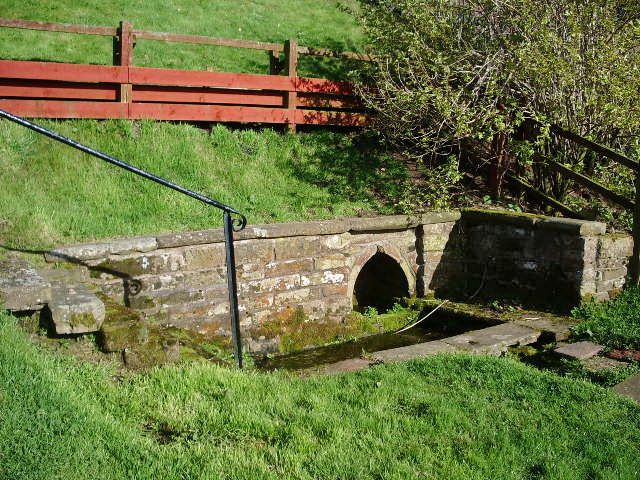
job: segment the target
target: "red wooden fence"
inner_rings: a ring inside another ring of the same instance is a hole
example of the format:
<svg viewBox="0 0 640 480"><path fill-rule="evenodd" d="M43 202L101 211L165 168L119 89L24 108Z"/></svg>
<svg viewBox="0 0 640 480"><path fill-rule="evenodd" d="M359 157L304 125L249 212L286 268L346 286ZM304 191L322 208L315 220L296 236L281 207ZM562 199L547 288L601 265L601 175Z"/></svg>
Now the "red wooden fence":
<svg viewBox="0 0 640 480"><path fill-rule="evenodd" d="M353 54L299 47L293 39L283 45L138 31L127 22L121 22L119 29L0 19L0 26L101 35L116 35L114 56L116 65L108 66L26 61L0 60L0 108L20 116L58 118L115 118L285 124L293 131L297 125L363 126L368 118L349 83L297 76L297 60L299 54L348 57ZM270 52L270 75L179 70L136 67L131 64L135 37L201 43L225 44L242 48L256 48ZM280 50L286 54L284 66L278 58Z"/></svg>

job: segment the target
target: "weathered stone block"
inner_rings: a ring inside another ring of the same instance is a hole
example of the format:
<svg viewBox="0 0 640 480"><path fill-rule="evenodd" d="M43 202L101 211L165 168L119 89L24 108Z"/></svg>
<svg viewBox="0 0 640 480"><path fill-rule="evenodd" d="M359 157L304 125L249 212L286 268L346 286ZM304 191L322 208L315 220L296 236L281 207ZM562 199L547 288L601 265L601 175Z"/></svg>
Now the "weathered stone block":
<svg viewBox="0 0 640 480"><path fill-rule="evenodd" d="M449 235L425 235L423 238L423 251L428 252L438 251L442 251L446 248L449 241Z"/></svg>
<svg viewBox="0 0 640 480"><path fill-rule="evenodd" d="M54 327L57 334L78 334L94 332L99 330L105 317L105 306L101 300L82 286L62 285L55 285L52 291L52 295L48 305Z"/></svg>
<svg viewBox="0 0 640 480"><path fill-rule="evenodd" d="M348 285L344 283L336 284L326 285L322 287L322 296L325 297L338 296L343 297L347 297L348 293Z"/></svg>
<svg viewBox="0 0 640 480"><path fill-rule="evenodd" d="M291 237L293 238L276 239L274 243L275 251L275 260L279 261L297 258L313 257L322 253L323 251L323 247L316 237Z"/></svg>
<svg viewBox="0 0 640 480"><path fill-rule="evenodd" d="M342 254L333 254L332 255L319 257L314 259L314 266L316 270L328 270L346 267L348 262L348 257Z"/></svg>
<svg viewBox="0 0 640 480"><path fill-rule="evenodd" d="M65 261L79 261L103 259L111 255L124 255L138 252L143 253L150 252L156 250L158 246L155 237L138 237L129 239L116 239L98 243L83 244L66 247L61 247L45 253L45 259L50 262Z"/></svg>
<svg viewBox="0 0 640 480"><path fill-rule="evenodd" d="M39 310L50 300L52 293L51 284L40 275L30 264L23 260L15 258L10 258L0 262L0 306L12 311L18 311Z"/></svg>
<svg viewBox="0 0 640 480"><path fill-rule="evenodd" d="M554 350L555 353L568 357L582 360L593 357L603 350L603 346L587 341L575 342L577 343L568 344Z"/></svg>
<svg viewBox="0 0 640 480"><path fill-rule="evenodd" d="M312 258L304 258L302 259L298 259L282 261L276 261L270 262L263 266L263 269L266 277L283 276L298 273L304 273L313 271L314 266L314 262Z"/></svg>

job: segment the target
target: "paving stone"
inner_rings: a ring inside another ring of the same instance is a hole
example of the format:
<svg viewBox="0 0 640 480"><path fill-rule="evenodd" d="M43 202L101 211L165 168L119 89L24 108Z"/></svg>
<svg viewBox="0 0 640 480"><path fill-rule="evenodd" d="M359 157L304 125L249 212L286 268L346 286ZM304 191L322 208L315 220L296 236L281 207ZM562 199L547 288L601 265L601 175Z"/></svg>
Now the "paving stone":
<svg viewBox="0 0 640 480"><path fill-rule="evenodd" d="M606 357L595 356L590 358L583 361L584 368L592 372L598 372L610 370L621 367L624 367L629 365L628 363L610 358Z"/></svg>
<svg viewBox="0 0 640 480"><path fill-rule="evenodd" d="M359 358L355 358L353 359L349 359L323 366L319 369L317 373L327 375L342 373L354 372L366 369L374 363L372 361Z"/></svg>
<svg viewBox="0 0 640 480"><path fill-rule="evenodd" d="M455 350L453 346L442 341L433 341L418 344L375 352L370 355L376 362L391 363L400 362L433 355L444 352L451 352Z"/></svg>
<svg viewBox="0 0 640 480"><path fill-rule="evenodd" d="M458 350L481 354L487 354L498 355L506 351L509 346L524 345L535 343L541 335L540 331L510 323L502 324L474 331L441 340Z"/></svg>
<svg viewBox="0 0 640 480"><path fill-rule="evenodd" d="M41 310L51 297L51 284L46 280L27 262L21 259L15 258L10 258L0 262L0 305L11 311L18 311Z"/></svg>
<svg viewBox="0 0 640 480"><path fill-rule="evenodd" d="M555 353L568 357L583 360L593 357L602 351L603 347L592 342L586 341L578 342L564 345L554 350Z"/></svg>
<svg viewBox="0 0 640 480"><path fill-rule="evenodd" d="M90 292L83 286L78 286L58 284L53 287L49 308L51 315L51 319L57 334L77 334L94 332L99 330L105 317L105 308L103 302L95 295Z"/></svg>
<svg viewBox="0 0 640 480"><path fill-rule="evenodd" d="M640 403L640 374L637 375L630 377L621 383L613 387L614 391L615 391L621 395L628 397Z"/></svg>

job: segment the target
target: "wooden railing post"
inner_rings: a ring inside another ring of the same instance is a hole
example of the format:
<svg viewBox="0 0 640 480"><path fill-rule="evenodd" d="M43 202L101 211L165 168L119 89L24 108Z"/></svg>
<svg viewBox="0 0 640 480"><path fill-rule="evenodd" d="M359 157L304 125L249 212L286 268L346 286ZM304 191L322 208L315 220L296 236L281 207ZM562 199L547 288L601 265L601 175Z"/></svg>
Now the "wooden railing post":
<svg viewBox="0 0 640 480"><path fill-rule="evenodd" d="M116 65L123 66L132 66L134 42L133 29L131 22L121 21L117 31L117 36ZM132 84L121 84L119 98L121 103L130 103L132 98Z"/></svg>
<svg viewBox="0 0 640 480"><path fill-rule="evenodd" d="M633 212L633 228L632 232L633 240L633 252L630 264L630 286L640 286L640 170L635 170L635 204Z"/></svg>
<svg viewBox="0 0 640 480"><path fill-rule="evenodd" d="M290 39L285 42L286 68L286 72L288 76L294 84L294 90L290 90L287 95L286 107L288 110L289 117L288 126L290 132L295 133L296 131L296 117L297 95L297 75L298 53L298 45L296 39Z"/></svg>
<svg viewBox="0 0 640 480"><path fill-rule="evenodd" d="M282 69L281 65L279 52L275 50L271 50L267 53L269 53L269 75L279 75Z"/></svg>

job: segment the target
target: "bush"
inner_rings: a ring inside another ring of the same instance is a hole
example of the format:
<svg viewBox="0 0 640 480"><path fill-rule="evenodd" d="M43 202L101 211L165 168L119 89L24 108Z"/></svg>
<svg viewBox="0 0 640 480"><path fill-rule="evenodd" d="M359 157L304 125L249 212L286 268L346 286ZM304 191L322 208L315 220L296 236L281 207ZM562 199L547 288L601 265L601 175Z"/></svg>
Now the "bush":
<svg viewBox="0 0 640 480"><path fill-rule="evenodd" d="M582 337L591 337L596 341L610 348L632 349L640 349L640 288L629 288L621 293L616 299L606 302L598 303L590 300L572 311L575 317L583 319L573 330L574 335Z"/></svg>
<svg viewBox="0 0 640 480"><path fill-rule="evenodd" d="M582 2L514 0L360 0L361 8L356 12L362 24L372 51L381 60L365 68L362 84L375 83L376 89L361 88L366 103L378 112L374 128L391 143L431 166L445 162L452 154L461 158L462 151L473 151L472 159L495 160L502 175L515 159L528 166L534 150L551 155L561 162L576 166L596 160L586 157L584 149L569 145L533 127L535 121L545 125L555 124L615 147L630 149L637 143L637 132L640 127L640 111L637 107L637 93L640 87L640 5L635 1L586 0ZM567 190L567 183L545 172L534 172L537 185L560 196ZM536 142L535 148L521 148L512 140L517 137Z"/></svg>

